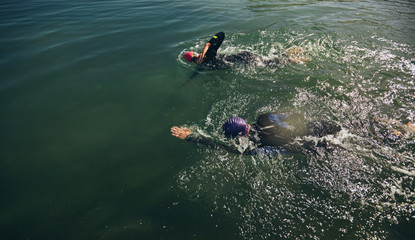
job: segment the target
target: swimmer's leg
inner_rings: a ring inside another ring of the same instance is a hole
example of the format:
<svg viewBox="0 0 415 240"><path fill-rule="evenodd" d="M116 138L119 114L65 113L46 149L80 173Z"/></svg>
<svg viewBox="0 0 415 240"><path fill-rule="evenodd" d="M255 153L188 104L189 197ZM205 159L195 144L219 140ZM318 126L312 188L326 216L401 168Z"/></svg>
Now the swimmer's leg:
<svg viewBox="0 0 415 240"><path fill-rule="evenodd" d="M206 57L207 61L211 61L215 59L218 50L225 38L225 33L221 32L220 32L216 34L209 40L209 42L211 45L206 53Z"/></svg>
<svg viewBox="0 0 415 240"><path fill-rule="evenodd" d="M275 67L279 65L280 64L280 60L276 58L277 59L265 60L264 63L267 67Z"/></svg>
<svg viewBox="0 0 415 240"><path fill-rule="evenodd" d="M328 135L333 135L337 133L341 130L341 127L335 123L326 121L318 121L320 122L314 121L316 122L310 122L308 125L308 135L316 136L318 137L322 137Z"/></svg>
<svg viewBox="0 0 415 240"><path fill-rule="evenodd" d="M193 73L190 77L186 82L182 84L181 88L182 88L187 85L190 81L198 75L199 75L200 72L204 70L204 68L200 67L198 67Z"/></svg>

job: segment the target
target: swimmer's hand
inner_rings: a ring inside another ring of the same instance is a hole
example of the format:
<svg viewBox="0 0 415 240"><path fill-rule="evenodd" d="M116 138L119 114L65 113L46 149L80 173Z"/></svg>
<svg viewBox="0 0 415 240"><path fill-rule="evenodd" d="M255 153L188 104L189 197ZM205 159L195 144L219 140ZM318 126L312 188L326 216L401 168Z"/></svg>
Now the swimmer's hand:
<svg viewBox="0 0 415 240"><path fill-rule="evenodd" d="M211 45L208 41L208 44L207 42L201 51L201 53L197 56L196 63L198 64L202 64L206 53L207 53L208 50Z"/></svg>
<svg viewBox="0 0 415 240"><path fill-rule="evenodd" d="M202 64L204 56L205 55L199 54L196 59L196 63L198 64Z"/></svg>
<svg viewBox="0 0 415 240"><path fill-rule="evenodd" d="M174 136L181 139L187 139L185 138L193 133L190 129L177 127L178 126L175 126L171 128L171 132L172 136Z"/></svg>
<svg viewBox="0 0 415 240"><path fill-rule="evenodd" d="M301 63L310 61L310 59L301 57L301 56L303 53L303 52L302 48L293 48L286 52L287 56L288 55L290 62L295 63Z"/></svg>

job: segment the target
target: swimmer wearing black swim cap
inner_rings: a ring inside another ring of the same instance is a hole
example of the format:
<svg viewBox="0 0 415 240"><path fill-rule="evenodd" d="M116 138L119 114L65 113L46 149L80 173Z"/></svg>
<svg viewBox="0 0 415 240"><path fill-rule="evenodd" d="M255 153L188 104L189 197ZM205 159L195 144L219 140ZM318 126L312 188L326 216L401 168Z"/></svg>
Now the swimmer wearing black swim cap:
<svg viewBox="0 0 415 240"><path fill-rule="evenodd" d="M225 33L219 32L212 37L204 46L199 54L192 51L186 52L183 56L185 60L201 65L205 65L213 67L226 67L232 64L245 64L252 65L260 62L266 66L271 67L276 67L280 63L280 59L265 59L259 55L251 52L245 51L236 54L230 55L217 54L218 49L222 44L225 38ZM298 48L294 48L283 55L288 57L287 61L295 63L309 61L309 59L299 58L297 55L303 51Z"/></svg>

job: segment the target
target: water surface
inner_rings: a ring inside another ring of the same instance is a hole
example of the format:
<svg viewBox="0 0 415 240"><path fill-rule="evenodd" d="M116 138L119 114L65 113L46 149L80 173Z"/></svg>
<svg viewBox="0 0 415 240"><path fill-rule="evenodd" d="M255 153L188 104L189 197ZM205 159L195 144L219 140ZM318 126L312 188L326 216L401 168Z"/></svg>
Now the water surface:
<svg viewBox="0 0 415 240"><path fill-rule="evenodd" d="M414 122L415 82L415 5L410 1L313 1L258 1L250 0L212 1L59 1L3 1L0 5L0 50L0 179L2 196L0 202L0 230L7 239L414 239L415 181L414 135L408 134L395 141L385 140L373 132L371 123L376 119L394 119L399 123ZM341 134L326 139L335 150L316 148L317 152L269 156L243 156L195 145L170 136L169 130L172 125L192 125L199 131L221 139L220 126L229 116L238 115L253 123L259 114L267 111L300 112L310 120L331 120L343 127ZM242 66L214 71L205 70L189 81L196 67L184 61L181 55L188 50L199 51L212 34L220 31L226 32L226 39L219 51L225 54L252 51L266 58L282 57L291 48L303 48L303 56L312 60L303 64L287 64L271 70L262 66Z"/></svg>

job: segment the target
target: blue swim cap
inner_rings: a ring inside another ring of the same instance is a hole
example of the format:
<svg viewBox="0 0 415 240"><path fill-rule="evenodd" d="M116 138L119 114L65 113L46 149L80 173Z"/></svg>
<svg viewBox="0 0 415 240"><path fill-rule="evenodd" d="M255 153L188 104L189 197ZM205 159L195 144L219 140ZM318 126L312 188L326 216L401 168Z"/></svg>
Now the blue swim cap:
<svg viewBox="0 0 415 240"><path fill-rule="evenodd" d="M239 117L230 117L223 125L223 130L224 134L228 137L234 137L239 136L237 135L243 136L247 133L249 129L249 125L245 122L245 120Z"/></svg>

